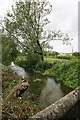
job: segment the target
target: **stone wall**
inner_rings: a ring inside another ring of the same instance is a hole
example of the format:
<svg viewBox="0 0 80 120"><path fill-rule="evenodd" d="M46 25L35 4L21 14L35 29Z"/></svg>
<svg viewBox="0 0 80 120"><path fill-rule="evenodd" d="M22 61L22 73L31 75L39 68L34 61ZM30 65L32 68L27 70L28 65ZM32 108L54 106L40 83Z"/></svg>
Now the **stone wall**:
<svg viewBox="0 0 80 120"><path fill-rule="evenodd" d="M56 120L62 116L75 104L80 100L80 85L79 87L75 89L71 92L62 98L57 101L53 104L49 106L43 110L39 112L35 115L32 117L30 118L34 120L38 119L39 120L39 119L41 120L45 120L49 119L52 120L50 119Z"/></svg>

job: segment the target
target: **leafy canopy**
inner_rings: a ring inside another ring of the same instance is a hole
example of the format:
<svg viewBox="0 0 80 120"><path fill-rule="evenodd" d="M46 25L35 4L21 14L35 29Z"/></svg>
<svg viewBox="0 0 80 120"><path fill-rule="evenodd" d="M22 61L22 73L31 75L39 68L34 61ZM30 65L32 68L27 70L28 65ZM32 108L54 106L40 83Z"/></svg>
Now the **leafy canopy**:
<svg viewBox="0 0 80 120"><path fill-rule="evenodd" d="M64 36L63 35L60 30L58 31L54 31L48 30L50 31L44 31L44 27L50 22L47 17L50 13L52 9L52 5L46 0L29 0L31 1L25 0L21 0L14 3L16 4L13 6L12 7L12 13L8 12L4 20L5 24L3 28L4 28L4 33L13 40L15 40L15 43L17 43L19 48L22 50L25 50L27 52L36 53L42 56L42 62L43 60L43 51L45 47L49 47L49 41L57 39L62 39L64 44L66 40L68 44L69 39L68 35Z"/></svg>

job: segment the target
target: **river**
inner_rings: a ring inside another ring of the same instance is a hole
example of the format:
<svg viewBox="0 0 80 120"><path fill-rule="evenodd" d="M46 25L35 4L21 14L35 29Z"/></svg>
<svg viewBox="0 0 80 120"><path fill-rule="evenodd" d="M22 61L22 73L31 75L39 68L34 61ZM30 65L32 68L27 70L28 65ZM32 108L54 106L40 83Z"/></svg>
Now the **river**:
<svg viewBox="0 0 80 120"><path fill-rule="evenodd" d="M56 81L54 78L42 76L43 75L36 74L32 72L27 72L22 68L18 66L17 66L12 62L11 66L10 66L12 70L18 74L19 76L23 76L27 78L30 84L30 90L33 95L34 95L33 100L37 100L36 101L38 104L38 108L41 110L45 108L59 99L67 94L72 90L66 86L65 86L61 83ZM79 109L80 103L79 101L75 106L68 111L63 117L63 119L71 117L71 120L73 117L73 120L80 120L79 119L79 113L80 107ZM39 79L42 81L38 82L34 82L35 79ZM75 119L74 118L75 115Z"/></svg>

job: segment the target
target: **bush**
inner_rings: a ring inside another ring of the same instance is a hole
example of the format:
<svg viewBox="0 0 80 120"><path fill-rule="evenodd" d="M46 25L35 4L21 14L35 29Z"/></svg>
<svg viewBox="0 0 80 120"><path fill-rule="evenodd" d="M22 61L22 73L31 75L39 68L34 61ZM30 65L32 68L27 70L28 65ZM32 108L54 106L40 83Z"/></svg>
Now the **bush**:
<svg viewBox="0 0 80 120"><path fill-rule="evenodd" d="M32 53L28 53L27 55L26 68L26 69L33 70L34 70L36 65L37 65L38 61L39 63L41 58L40 55Z"/></svg>
<svg viewBox="0 0 80 120"><path fill-rule="evenodd" d="M55 51L52 51L52 56L56 56L60 54L59 53Z"/></svg>
<svg viewBox="0 0 80 120"><path fill-rule="evenodd" d="M40 56L37 54L31 53L29 53L25 56L18 56L15 61L15 64L19 65L19 66L24 68L28 70L34 70L37 63L40 62Z"/></svg>
<svg viewBox="0 0 80 120"><path fill-rule="evenodd" d="M27 57L25 56L18 56L15 61L14 63L21 67L25 68L26 66L27 61Z"/></svg>
<svg viewBox="0 0 80 120"><path fill-rule="evenodd" d="M39 71L45 71L45 70L50 68L52 65L52 64L46 61L42 61L44 62L39 62L36 66L36 70Z"/></svg>
<svg viewBox="0 0 80 120"><path fill-rule="evenodd" d="M51 56L55 57L55 55L56 57L59 53L55 51L48 51L48 55Z"/></svg>
<svg viewBox="0 0 80 120"><path fill-rule="evenodd" d="M43 51L43 55L46 56L47 56L48 51L47 53L47 51Z"/></svg>
<svg viewBox="0 0 80 120"><path fill-rule="evenodd" d="M72 56L64 56L60 55L62 56L56 56L56 58L61 59L69 59L67 60L71 59Z"/></svg>
<svg viewBox="0 0 80 120"><path fill-rule="evenodd" d="M41 82L43 80L41 79L37 78L32 81L34 82Z"/></svg>
<svg viewBox="0 0 80 120"><path fill-rule="evenodd" d="M80 59L80 53L79 52L75 52L71 54L73 55L71 56L79 57Z"/></svg>
<svg viewBox="0 0 80 120"><path fill-rule="evenodd" d="M77 59L73 59L75 60L71 59L73 60L63 62L59 61L55 62L54 63L52 68L47 70L44 74L44 75L53 76L51 77L56 77L56 80L63 81L64 84L74 89L75 88L79 86L80 85L79 81L80 71L80 61Z"/></svg>
<svg viewBox="0 0 80 120"><path fill-rule="evenodd" d="M10 68L9 66L6 66L0 63L0 71L4 72L8 72L7 71L11 73L13 72Z"/></svg>

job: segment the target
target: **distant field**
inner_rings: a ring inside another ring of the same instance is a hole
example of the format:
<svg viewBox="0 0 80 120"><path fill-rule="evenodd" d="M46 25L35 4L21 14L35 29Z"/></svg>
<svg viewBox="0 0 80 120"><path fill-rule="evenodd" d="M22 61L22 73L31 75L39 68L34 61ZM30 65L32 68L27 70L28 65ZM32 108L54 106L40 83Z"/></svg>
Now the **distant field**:
<svg viewBox="0 0 80 120"><path fill-rule="evenodd" d="M68 55L72 56L72 53L61 53L57 56L64 56Z"/></svg>
<svg viewBox="0 0 80 120"><path fill-rule="evenodd" d="M66 61L66 59L62 59L54 58L50 56L46 57L44 57L44 60L49 62L52 63L54 62L54 60L62 61Z"/></svg>

